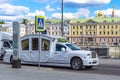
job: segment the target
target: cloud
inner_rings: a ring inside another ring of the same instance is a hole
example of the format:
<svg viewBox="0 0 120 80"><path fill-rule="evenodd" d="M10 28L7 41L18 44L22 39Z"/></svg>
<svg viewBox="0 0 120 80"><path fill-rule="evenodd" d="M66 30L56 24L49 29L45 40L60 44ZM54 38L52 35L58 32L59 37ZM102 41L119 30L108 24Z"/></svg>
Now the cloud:
<svg viewBox="0 0 120 80"><path fill-rule="evenodd" d="M90 11L86 8L81 8L75 13L74 12L74 16L77 18L82 17L88 18L90 14Z"/></svg>
<svg viewBox="0 0 120 80"><path fill-rule="evenodd" d="M58 7L55 9L60 10L62 9Z"/></svg>
<svg viewBox="0 0 120 80"><path fill-rule="evenodd" d="M74 18L73 14L71 13L63 13L64 20L65 19L69 19ZM57 19L61 19L61 13L54 13L50 16L53 18Z"/></svg>
<svg viewBox="0 0 120 80"><path fill-rule="evenodd" d="M4 15L2 16L9 15L14 15L12 16L17 15L18 15L29 12L29 8L22 6L14 6L10 4L1 4L0 7L0 15Z"/></svg>
<svg viewBox="0 0 120 80"><path fill-rule="evenodd" d="M35 12L31 13L27 13L26 17L34 17L38 15L45 16L45 12L43 11L36 10Z"/></svg>
<svg viewBox="0 0 120 80"><path fill-rule="evenodd" d="M63 15L64 19L68 19L77 18L83 17L88 18L90 14L90 11L88 9L84 8L80 8L77 12L73 13L63 13ZM61 13L54 13L50 16L53 18L57 19L61 19Z"/></svg>
<svg viewBox="0 0 120 80"><path fill-rule="evenodd" d="M72 7L88 7L100 5L107 4L111 2L111 0L64 0L64 2L65 6Z"/></svg>
<svg viewBox="0 0 120 80"><path fill-rule="evenodd" d="M18 21L24 18L24 15L19 15L15 16L0 16L1 21L2 20L9 21Z"/></svg>
<svg viewBox="0 0 120 80"><path fill-rule="evenodd" d="M86 4L106 4L110 3L111 0L64 0L65 3L69 2L67 3L73 3Z"/></svg>
<svg viewBox="0 0 120 80"><path fill-rule="evenodd" d="M20 6L16 6L9 4L1 4L0 7L0 20L11 21L16 21L21 19L25 17L24 14L28 13L30 11L28 7ZM1 0L1 1L2 1L3 0ZM8 0L6 0L6 1L7 1Z"/></svg>
<svg viewBox="0 0 120 80"><path fill-rule="evenodd" d="M54 9L49 6L51 5L48 5L44 8L48 11L54 11Z"/></svg>
<svg viewBox="0 0 120 80"><path fill-rule="evenodd" d="M101 13L102 12L104 16L109 17L111 17L113 9L111 8L109 8L105 10L101 10ZM120 10L114 10L115 17L120 17ZM100 10L97 10L93 13L97 14L96 13L100 11Z"/></svg>
<svg viewBox="0 0 120 80"><path fill-rule="evenodd" d="M8 3L10 1L8 0L0 0L0 4Z"/></svg>

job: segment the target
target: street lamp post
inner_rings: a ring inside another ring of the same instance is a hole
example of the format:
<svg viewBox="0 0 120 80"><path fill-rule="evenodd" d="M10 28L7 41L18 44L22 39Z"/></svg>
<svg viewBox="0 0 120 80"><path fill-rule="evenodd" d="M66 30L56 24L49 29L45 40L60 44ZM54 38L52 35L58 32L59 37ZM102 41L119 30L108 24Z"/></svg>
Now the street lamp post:
<svg viewBox="0 0 120 80"><path fill-rule="evenodd" d="M62 23L61 24L61 29L62 37L64 35L63 30L64 29L63 26L63 0L62 0L61 7L61 13L62 11L61 19Z"/></svg>

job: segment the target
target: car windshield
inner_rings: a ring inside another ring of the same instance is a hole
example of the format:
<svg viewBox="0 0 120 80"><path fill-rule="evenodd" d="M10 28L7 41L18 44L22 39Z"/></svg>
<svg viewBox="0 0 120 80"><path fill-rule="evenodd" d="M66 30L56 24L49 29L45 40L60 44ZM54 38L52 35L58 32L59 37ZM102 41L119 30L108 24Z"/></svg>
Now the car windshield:
<svg viewBox="0 0 120 80"><path fill-rule="evenodd" d="M77 46L73 44L64 44L67 46L72 50L80 50L80 47Z"/></svg>

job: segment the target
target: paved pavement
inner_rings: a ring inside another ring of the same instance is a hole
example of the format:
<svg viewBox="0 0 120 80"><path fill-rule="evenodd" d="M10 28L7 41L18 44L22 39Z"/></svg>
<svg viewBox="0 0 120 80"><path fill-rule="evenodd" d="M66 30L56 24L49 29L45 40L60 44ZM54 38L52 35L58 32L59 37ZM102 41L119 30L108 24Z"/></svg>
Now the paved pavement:
<svg viewBox="0 0 120 80"><path fill-rule="evenodd" d="M54 69L46 67L42 67L39 69L38 67L34 66L22 66L22 68L17 68L19 69L14 68L10 68L13 67L9 64L0 64L0 80L120 80L120 77L119 76L105 75L95 74L85 73L81 73L79 72L78 74L78 71L70 71L72 72L54 70ZM106 61L108 65L109 64L112 64L113 61L114 64L118 64L120 61L120 60L106 59L100 59L100 64L105 64Z"/></svg>
<svg viewBox="0 0 120 80"><path fill-rule="evenodd" d="M99 64L105 64L116 65L120 65L120 59L99 59Z"/></svg>

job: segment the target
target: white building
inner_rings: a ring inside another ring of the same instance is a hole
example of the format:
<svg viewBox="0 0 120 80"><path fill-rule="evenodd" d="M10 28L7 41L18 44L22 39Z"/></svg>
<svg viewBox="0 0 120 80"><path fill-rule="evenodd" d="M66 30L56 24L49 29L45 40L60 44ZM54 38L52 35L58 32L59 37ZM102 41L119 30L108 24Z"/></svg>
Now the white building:
<svg viewBox="0 0 120 80"><path fill-rule="evenodd" d="M8 23L10 24L1 24L0 27L0 32L6 32L13 33L13 29L12 25L13 27L12 23ZM20 24L20 37L24 36L26 34L25 29L25 25L24 24Z"/></svg>
<svg viewBox="0 0 120 80"><path fill-rule="evenodd" d="M61 24L57 23L55 24L46 24L47 28L46 29L47 34L50 35L54 35L61 36Z"/></svg>

